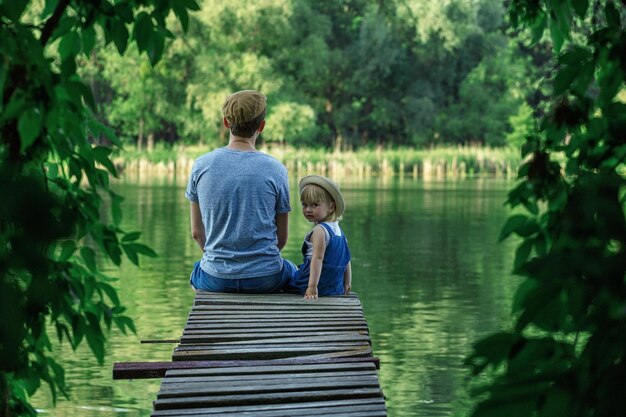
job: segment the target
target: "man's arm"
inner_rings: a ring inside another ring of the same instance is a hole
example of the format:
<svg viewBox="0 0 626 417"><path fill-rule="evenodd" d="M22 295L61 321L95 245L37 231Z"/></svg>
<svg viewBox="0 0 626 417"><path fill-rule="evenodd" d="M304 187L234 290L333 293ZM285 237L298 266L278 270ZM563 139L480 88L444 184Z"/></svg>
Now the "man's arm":
<svg viewBox="0 0 626 417"><path fill-rule="evenodd" d="M204 247L206 240L205 230L202 221L201 213L200 208L198 203L192 201L191 204L190 214L191 226L191 233L192 237L196 242L200 248L204 251Z"/></svg>
<svg viewBox="0 0 626 417"><path fill-rule="evenodd" d="M285 245L286 245L288 237L288 220L289 212L285 213L278 213L276 216L275 221L277 229L277 233L278 245L279 250L282 250Z"/></svg>

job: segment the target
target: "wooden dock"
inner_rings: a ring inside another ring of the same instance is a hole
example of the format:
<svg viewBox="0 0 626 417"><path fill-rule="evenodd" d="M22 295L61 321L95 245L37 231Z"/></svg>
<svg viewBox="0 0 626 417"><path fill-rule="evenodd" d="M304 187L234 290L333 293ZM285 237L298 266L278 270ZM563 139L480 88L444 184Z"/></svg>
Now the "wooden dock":
<svg viewBox="0 0 626 417"><path fill-rule="evenodd" d="M285 294L265 295L224 294L198 292L180 341L173 354L173 362L164 368L164 377L154 405L153 416L252 416L267 417L290 416L386 416L386 408L377 373L378 360L373 357L367 326L360 301L355 294L337 297L323 297L316 300L305 300L299 295Z"/></svg>

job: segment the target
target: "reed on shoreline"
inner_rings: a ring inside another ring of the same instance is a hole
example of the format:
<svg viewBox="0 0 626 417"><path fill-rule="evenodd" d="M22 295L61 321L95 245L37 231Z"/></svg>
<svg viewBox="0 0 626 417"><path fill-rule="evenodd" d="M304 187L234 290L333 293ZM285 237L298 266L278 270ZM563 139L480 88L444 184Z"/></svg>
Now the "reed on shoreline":
<svg viewBox="0 0 626 417"><path fill-rule="evenodd" d="M335 177L408 176L427 179L434 178L457 178L481 176L514 177L520 162L519 150L511 148L496 148L473 146L450 146L426 149L404 148L385 149L381 148L363 149L352 151L334 151L323 149L301 149L290 147L261 147L261 150L277 158L293 173L299 176L314 173ZM132 175L173 174L187 176L195 159L209 149L198 146L190 147L177 146L172 148L159 147L150 152L140 152L135 149L128 149L113 160L120 172Z"/></svg>

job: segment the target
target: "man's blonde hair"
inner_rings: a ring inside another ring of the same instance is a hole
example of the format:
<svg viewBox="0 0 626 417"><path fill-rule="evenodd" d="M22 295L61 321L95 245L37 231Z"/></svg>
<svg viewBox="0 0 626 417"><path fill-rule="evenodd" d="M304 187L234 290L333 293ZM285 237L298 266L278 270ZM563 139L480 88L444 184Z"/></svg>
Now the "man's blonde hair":
<svg viewBox="0 0 626 417"><path fill-rule="evenodd" d="M333 203L333 208L328 217L323 221L337 221L341 219L341 216L337 217L337 208L336 203L330 194L323 188L317 185L313 184L308 184L302 188L301 195L301 202L306 204L310 204L315 203L324 202L328 204Z"/></svg>

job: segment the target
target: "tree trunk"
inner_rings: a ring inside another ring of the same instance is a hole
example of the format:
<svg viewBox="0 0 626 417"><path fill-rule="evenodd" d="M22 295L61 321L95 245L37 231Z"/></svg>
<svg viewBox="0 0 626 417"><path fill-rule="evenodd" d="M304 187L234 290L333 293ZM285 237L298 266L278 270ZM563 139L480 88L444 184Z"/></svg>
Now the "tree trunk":
<svg viewBox="0 0 626 417"><path fill-rule="evenodd" d="M144 125L144 121L143 117L139 119L139 127L137 141L137 150L141 152L143 145L143 135Z"/></svg>
<svg viewBox="0 0 626 417"><path fill-rule="evenodd" d="M147 142L146 147L148 152L152 152L152 151L154 147L154 134L155 133L151 132L147 135Z"/></svg>

